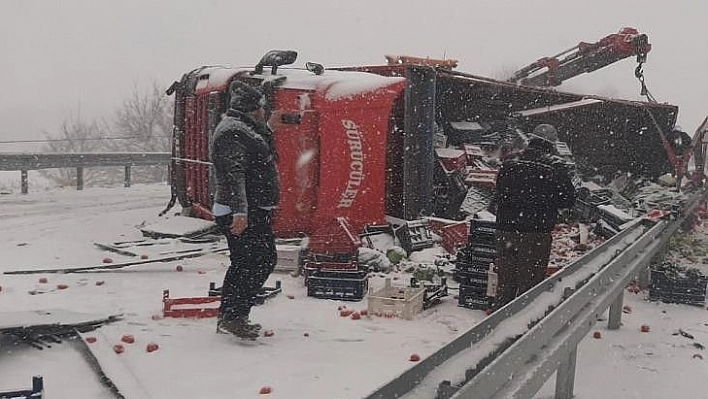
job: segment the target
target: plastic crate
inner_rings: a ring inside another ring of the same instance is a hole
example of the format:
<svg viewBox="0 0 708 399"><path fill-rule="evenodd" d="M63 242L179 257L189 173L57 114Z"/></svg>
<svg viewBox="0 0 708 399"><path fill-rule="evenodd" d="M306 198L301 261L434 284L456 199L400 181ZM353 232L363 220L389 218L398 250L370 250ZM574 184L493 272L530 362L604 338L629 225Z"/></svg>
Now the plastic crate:
<svg viewBox="0 0 708 399"><path fill-rule="evenodd" d="M469 239L468 241L470 245L483 244L495 246L496 232L496 222L487 220L477 219L471 219L470 224Z"/></svg>
<svg viewBox="0 0 708 399"><path fill-rule="evenodd" d="M306 274L307 295L316 298L355 301L359 301L363 299L367 291L368 285L368 281L367 272L362 270L352 271L311 270L310 270Z"/></svg>
<svg viewBox="0 0 708 399"><path fill-rule="evenodd" d="M432 231L431 233L428 220L414 220L412 221L407 221L402 225L395 229L395 234L399 240L403 249L409 254L416 251L434 246Z"/></svg>
<svg viewBox="0 0 708 399"><path fill-rule="evenodd" d="M486 293L487 282L488 284L488 278L487 271L483 269L475 268L471 268L469 269L458 269L454 270L455 281L459 282L461 286L462 285L466 286L483 287Z"/></svg>
<svg viewBox="0 0 708 399"><path fill-rule="evenodd" d="M672 278L663 271L651 269L651 284L649 292L649 299L670 303L676 303L698 305L703 305L706 301L706 290L708 283L708 277L700 277L690 278L686 277L676 278Z"/></svg>
<svg viewBox="0 0 708 399"><path fill-rule="evenodd" d="M472 309L483 310L489 309L493 304L494 298L486 295L486 288L485 286L483 293L479 287L472 286L460 285L459 289L458 306Z"/></svg>
<svg viewBox="0 0 708 399"><path fill-rule="evenodd" d="M221 298L220 296L194 297L170 298L170 290L163 290L163 317L182 318L204 318L215 317L218 315Z"/></svg>
<svg viewBox="0 0 708 399"><path fill-rule="evenodd" d="M309 254L305 262L305 269L326 270L345 270L354 271L358 270L358 252L352 253L326 254L319 254L313 253Z"/></svg>
<svg viewBox="0 0 708 399"><path fill-rule="evenodd" d="M32 388L27 390L0 392L0 399L44 399L44 390L43 377L39 376L34 376L32 379Z"/></svg>
<svg viewBox="0 0 708 399"><path fill-rule="evenodd" d="M608 194L603 190L593 193L589 193L587 197L583 198L577 198L573 210L581 222L596 222L600 217L598 206L603 205L607 205L611 203L611 193Z"/></svg>
<svg viewBox="0 0 708 399"><path fill-rule="evenodd" d="M368 296L368 314L385 317L398 317L408 320L412 320L416 314L423 310L426 288L424 287L407 287L391 286L391 278L386 278L384 287L376 291L370 290Z"/></svg>
<svg viewBox="0 0 708 399"><path fill-rule="evenodd" d="M496 246L492 245L475 244L468 246L468 250L470 254L469 259L469 263L482 266L486 268L490 263L494 262L497 257L497 251Z"/></svg>

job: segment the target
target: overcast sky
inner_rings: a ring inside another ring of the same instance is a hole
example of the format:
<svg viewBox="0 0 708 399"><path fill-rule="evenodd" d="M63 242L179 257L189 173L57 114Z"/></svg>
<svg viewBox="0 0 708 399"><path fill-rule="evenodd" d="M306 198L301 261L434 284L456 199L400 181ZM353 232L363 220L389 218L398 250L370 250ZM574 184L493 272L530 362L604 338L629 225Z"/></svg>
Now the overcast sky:
<svg viewBox="0 0 708 399"><path fill-rule="evenodd" d="M702 0L592 0L582 1L560 0L460 0L456 1L406 0L318 0L244 1L130 0L110 1L88 0L0 0L0 85L2 92L0 99L0 141L44 138L44 131L54 135L65 118L80 116L83 120L109 119L134 88L145 91L153 81L166 86L193 68L210 63L251 67L268 49L294 49L299 51L298 67L310 60L333 66L383 64L385 53L460 59L458 70L496 78L544 56L552 56L582 41L593 42L628 25L647 33L653 46L644 69L649 89L658 100L680 106L679 123L691 134L708 113L706 65L708 65L706 7ZM633 74L636 61L631 57L599 71L569 80L559 89L639 100L639 85ZM0 152L15 150L11 145L0 143Z"/></svg>

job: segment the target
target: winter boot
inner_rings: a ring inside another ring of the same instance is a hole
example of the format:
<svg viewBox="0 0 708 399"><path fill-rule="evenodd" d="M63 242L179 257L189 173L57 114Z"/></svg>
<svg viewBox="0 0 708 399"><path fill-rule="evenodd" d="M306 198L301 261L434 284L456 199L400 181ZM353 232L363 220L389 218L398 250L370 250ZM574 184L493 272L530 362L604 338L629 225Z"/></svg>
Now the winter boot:
<svg viewBox="0 0 708 399"><path fill-rule="evenodd" d="M255 340L259 335L259 326L258 328L248 322L247 318L237 318L233 319L220 319L217 323L217 333L229 333L243 339Z"/></svg>

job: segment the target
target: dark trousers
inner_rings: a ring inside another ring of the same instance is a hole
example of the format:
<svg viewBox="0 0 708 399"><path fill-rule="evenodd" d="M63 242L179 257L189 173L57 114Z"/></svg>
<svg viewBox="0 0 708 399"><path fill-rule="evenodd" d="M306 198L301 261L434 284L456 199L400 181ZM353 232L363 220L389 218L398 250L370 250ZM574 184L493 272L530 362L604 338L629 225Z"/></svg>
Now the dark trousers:
<svg viewBox="0 0 708 399"><path fill-rule="evenodd" d="M531 233L498 231L496 237L498 285L495 307L499 308L544 280L551 249L552 237L551 233Z"/></svg>
<svg viewBox="0 0 708 399"><path fill-rule="evenodd" d="M228 320L239 318L247 318L258 294L269 276L273 271L277 262L277 254L272 226L272 212L260 209L249 210L248 219L248 226L239 236L235 236L228 230L232 219L231 216L217 218L217 223L227 240L230 253L231 264L226 273L222 287L219 317Z"/></svg>

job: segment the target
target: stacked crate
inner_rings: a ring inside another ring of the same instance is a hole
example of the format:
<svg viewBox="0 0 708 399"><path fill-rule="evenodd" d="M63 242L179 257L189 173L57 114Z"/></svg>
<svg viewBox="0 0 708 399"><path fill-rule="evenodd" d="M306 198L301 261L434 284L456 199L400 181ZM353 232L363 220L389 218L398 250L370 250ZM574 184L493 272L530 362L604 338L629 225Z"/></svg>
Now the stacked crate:
<svg viewBox="0 0 708 399"><path fill-rule="evenodd" d="M359 301L363 299L367 292L368 286L368 272L359 266L358 259L358 249L361 245L361 240L344 217L338 217L322 227L310 237L309 252L305 262L305 280L308 296L317 298Z"/></svg>
<svg viewBox="0 0 708 399"><path fill-rule="evenodd" d="M496 222L478 219L471 219L467 246L459 251L457 255L455 274L455 278L459 283L459 306L475 309L488 310L493 304L493 297L487 296L488 271L490 263L494 263L497 255L495 241Z"/></svg>
<svg viewBox="0 0 708 399"><path fill-rule="evenodd" d="M706 302L706 298L708 282L708 276L703 275L698 269L667 262L657 265L650 266L651 280L651 285L649 291L649 299L669 303L675 303L697 305L704 305Z"/></svg>

